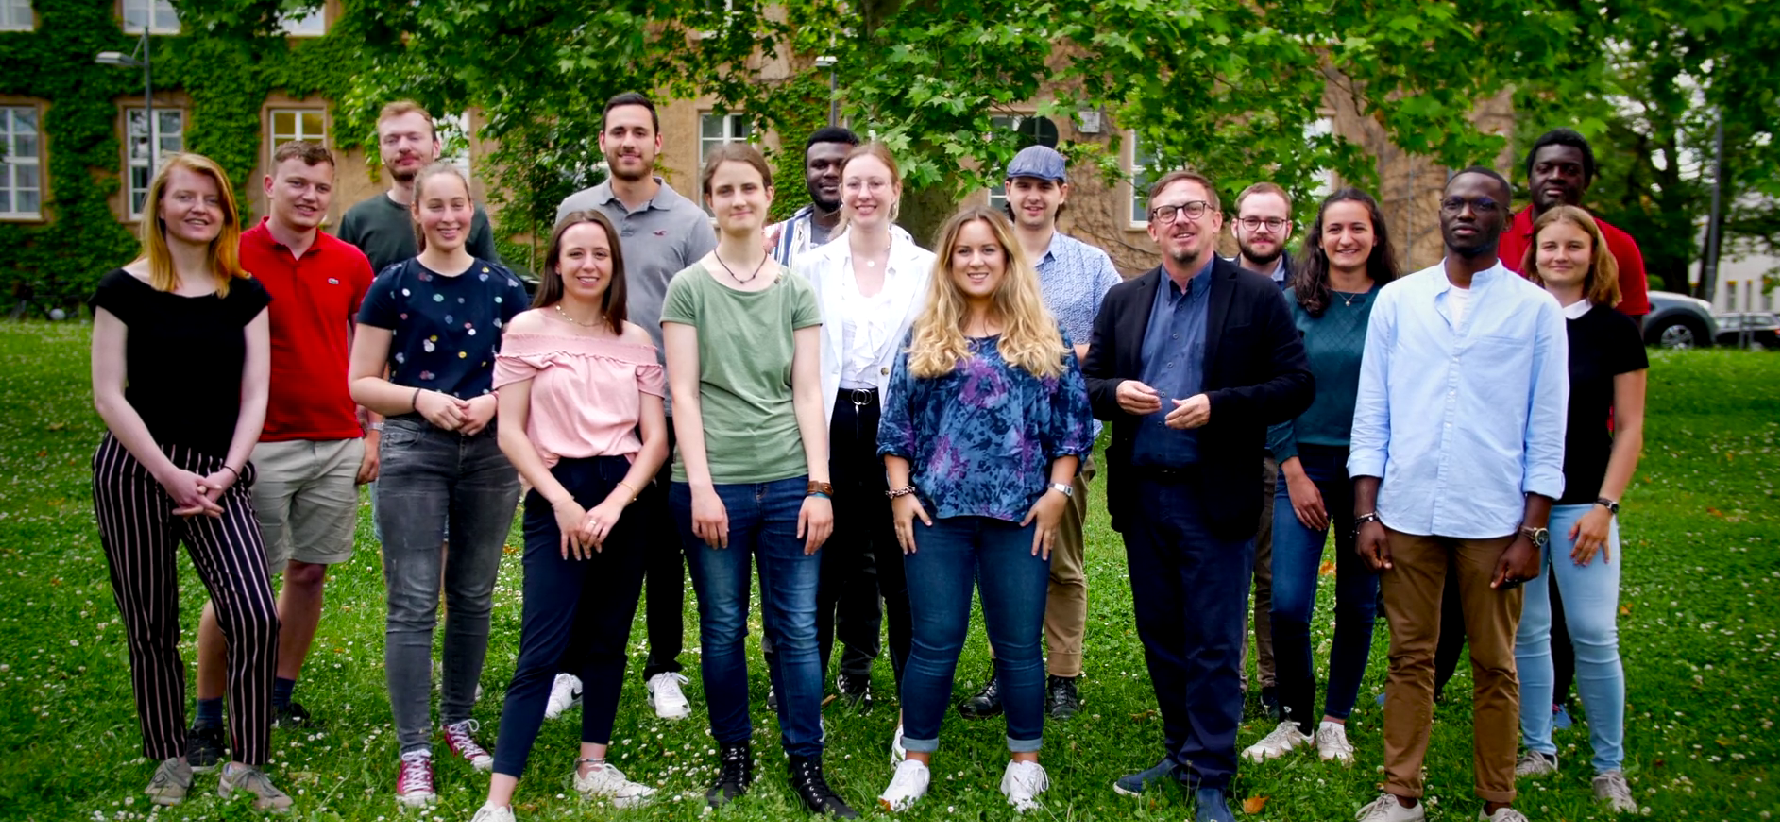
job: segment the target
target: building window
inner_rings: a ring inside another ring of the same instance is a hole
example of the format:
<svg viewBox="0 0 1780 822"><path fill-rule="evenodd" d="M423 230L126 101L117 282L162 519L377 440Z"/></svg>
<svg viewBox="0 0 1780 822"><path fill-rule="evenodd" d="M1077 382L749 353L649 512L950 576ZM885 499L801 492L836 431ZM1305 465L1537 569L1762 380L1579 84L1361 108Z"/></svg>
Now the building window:
<svg viewBox="0 0 1780 822"><path fill-rule="evenodd" d="M310 37L318 37L326 34L326 21L323 7L319 7L300 14L281 12L279 18L280 31L287 36Z"/></svg>
<svg viewBox="0 0 1780 822"><path fill-rule="evenodd" d="M0 217L21 218L37 218L41 217L42 185L39 114L36 107L0 107L0 154L4 155L0 162Z"/></svg>
<svg viewBox="0 0 1780 822"><path fill-rule="evenodd" d="M15 31L31 31L35 27L31 5L31 0L0 0L0 30Z"/></svg>
<svg viewBox="0 0 1780 822"><path fill-rule="evenodd" d="M1127 172L1130 183L1130 215L1131 227L1144 228L1148 222L1148 189L1157 177L1157 159L1152 147L1145 144L1133 130L1125 133L1129 144L1129 161Z"/></svg>
<svg viewBox="0 0 1780 822"><path fill-rule="evenodd" d="M698 168L701 174L707 157L711 151L725 144L750 141L753 135L753 124L742 114L733 114L703 113L701 117L701 137ZM709 213L708 204L705 210Z"/></svg>
<svg viewBox="0 0 1780 822"><path fill-rule="evenodd" d="M270 157L280 145L291 141L300 140L326 146L326 113L321 109L274 109L269 112L271 130L268 148L268 165L270 165Z"/></svg>
<svg viewBox="0 0 1780 822"><path fill-rule="evenodd" d="M1017 149L1023 149L1037 144L1055 149L1060 144L1060 134L1055 124L1047 117L1035 115L1023 115L1003 116L991 116L991 124L994 130L1016 133ZM995 180L990 189L988 204L991 209L1004 210L1007 202L1004 178Z"/></svg>
<svg viewBox="0 0 1780 822"><path fill-rule="evenodd" d="M151 33L176 34L180 32L180 23L177 13L170 0L123 0L124 28L128 31L140 31L146 26Z"/></svg>
<svg viewBox="0 0 1780 822"><path fill-rule="evenodd" d="M129 220L141 219L151 179L169 155L183 151L183 111L156 109L154 115L153 134L148 134L146 115L144 108L132 108L125 111L126 121L128 209Z"/></svg>

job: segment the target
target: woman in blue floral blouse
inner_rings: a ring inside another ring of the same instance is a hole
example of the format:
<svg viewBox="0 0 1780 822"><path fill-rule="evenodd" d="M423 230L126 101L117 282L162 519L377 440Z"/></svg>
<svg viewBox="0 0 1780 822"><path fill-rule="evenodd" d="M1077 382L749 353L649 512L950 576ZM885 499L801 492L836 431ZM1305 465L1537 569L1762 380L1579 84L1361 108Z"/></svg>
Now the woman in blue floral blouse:
<svg viewBox="0 0 1780 822"><path fill-rule="evenodd" d="M878 448L888 471L896 534L904 554L913 624L912 650L902 680L907 759L897 764L893 779L878 801L885 810L903 810L924 795L971 611L972 587L980 585L986 626L1004 691L1010 761L1000 787L1019 811L1033 809L1049 781L1037 760L1042 741L1044 672L1040 640L1047 591L1050 549L1082 455L1092 449L1088 396L1072 346L1042 303L1036 271L1013 238L1012 227L1003 214L981 207L965 209L947 222L922 312L912 325L907 350L897 356L883 403Z"/></svg>

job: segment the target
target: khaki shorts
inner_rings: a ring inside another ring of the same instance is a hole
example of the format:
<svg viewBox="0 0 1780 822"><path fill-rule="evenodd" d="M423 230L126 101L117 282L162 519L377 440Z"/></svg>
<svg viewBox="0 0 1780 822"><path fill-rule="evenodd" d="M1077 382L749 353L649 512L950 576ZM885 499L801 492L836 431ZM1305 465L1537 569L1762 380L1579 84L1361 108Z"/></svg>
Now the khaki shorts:
<svg viewBox="0 0 1780 822"><path fill-rule="evenodd" d="M364 440L357 438L336 440L296 440L258 443L250 457L258 475L252 493L265 544L268 574L280 573L291 559L313 564L330 565L346 562L352 556L359 503L356 477L364 455Z"/></svg>

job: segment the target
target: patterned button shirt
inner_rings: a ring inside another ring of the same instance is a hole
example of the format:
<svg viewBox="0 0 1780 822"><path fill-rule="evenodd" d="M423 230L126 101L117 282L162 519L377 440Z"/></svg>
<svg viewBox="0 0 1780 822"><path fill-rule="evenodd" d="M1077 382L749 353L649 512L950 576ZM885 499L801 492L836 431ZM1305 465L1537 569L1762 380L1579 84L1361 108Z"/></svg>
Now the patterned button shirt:
<svg viewBox="0 0 1780 822"><path fill-rule="evenodd" d="M1123 280L1105 251L1058 231L1053 233L1049 246L1036 263L1044 302L1068 337L1084 344L1091 342L1093 323L1103 299L1113 286ZM1090 436L1097 439L1103 425L1098 419L1091 423Z"/></svg>

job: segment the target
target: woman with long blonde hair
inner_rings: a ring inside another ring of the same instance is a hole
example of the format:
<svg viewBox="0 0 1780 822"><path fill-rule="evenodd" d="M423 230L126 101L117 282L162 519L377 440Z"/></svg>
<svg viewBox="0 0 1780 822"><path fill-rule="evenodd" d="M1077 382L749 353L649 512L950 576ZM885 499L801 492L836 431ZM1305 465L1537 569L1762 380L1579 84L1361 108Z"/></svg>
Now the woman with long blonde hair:
<svg viewBox="0 0 1780 822"><path fill-rule="evenodd" d="M973 588L980 588L987 632L996 652L996 673L1003 687L1010 758L1000 789L1017 811L1034 809L1049 780L1037 759L1043 736L1044 667L1040 648L1052 543L1081 457L1091 449L1089 400L1072 344L1043 305L1036 271L1021 249L1004 214L972 206L946 222L924 305L892 370L879 429L878 448L888 470L895 534L904 553L914 637L902 684L906 755L878 802L887 811L904 810L925 794L942 717L950 700L960 651L969 626Z"/></svg>
<svg viewBox="0 0 1780 822"><path fill-rule="evenodd" d="M250 490L255 474L248 460L263 427L270 368L268 292L238 264L240 221L229 180L220 165L198 154L169 157L149 186L142 224L142 251L136 260L103 276L93 296L92 374L95 405L107 429L93 460L95 512L115 598L125 624L132 680L146 757L160 762L146 791L155 805L179 805L191 787L194 769L186 759L185 676L179 653L177 548L184 543L203 584L209 590L227 646L228 723L234 760L223 766L218 793L248 792L259 810L286 810L293 803L260 770L268 759L279 620L265 570L265 552Z"/></svg>

